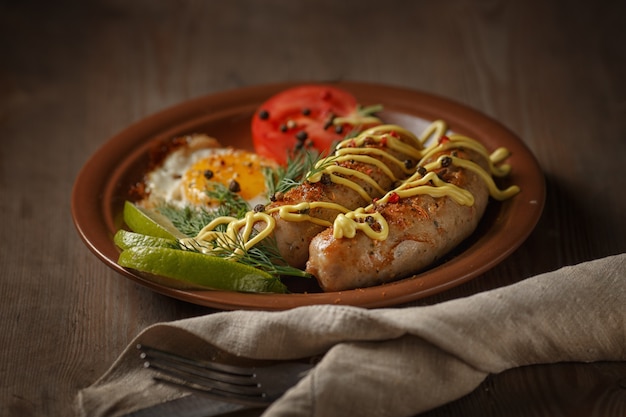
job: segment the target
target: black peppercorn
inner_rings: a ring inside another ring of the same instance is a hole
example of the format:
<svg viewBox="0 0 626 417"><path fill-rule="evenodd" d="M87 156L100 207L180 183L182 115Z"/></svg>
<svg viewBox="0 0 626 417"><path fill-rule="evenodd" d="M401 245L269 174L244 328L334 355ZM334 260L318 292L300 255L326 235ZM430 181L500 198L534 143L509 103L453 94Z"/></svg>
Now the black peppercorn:
<svg viewBox="0 0 626 417"><path fill-rule="evenodd" d="M441 166L443 167L447 167L451 165L452 163L452 159L450 156L446 156L441 159Z"/></svg>
<svg viewBox="0 0 626 417"><path fill-rule="evenodd" d="M284 193L283 193L279 191L275 193L270 197L270 201L274 202L279 201L281 201L284 197Z"/></svg>
<svg viewBox="0 0 626 417"><path fill-rule="evenodd" d="M208 180L211 179L214 175L213 171L208 169L203 172L204 177Z"/></svg>
<svg viewBox="0 0 626 417"><path fill-rule="evenodd" d="M229 191L236 193L237 192L241 191L241 189L240 184L235 180L233 179L229 181L228 187Z"/></svg>
<svg viewBox="0 0 626 417"><path fill-rule="evenodd" d="M296 135L296 139L301 142L303 142L308 138L308 134L304 131L299 131Z"/></svg>
<svg viewBox="0 0 626 417"><path fill-rule="evenodd" d="M269 119L269 112L266 110L261 110L259 113L259 117L261 120L265 120Z"/></svg>

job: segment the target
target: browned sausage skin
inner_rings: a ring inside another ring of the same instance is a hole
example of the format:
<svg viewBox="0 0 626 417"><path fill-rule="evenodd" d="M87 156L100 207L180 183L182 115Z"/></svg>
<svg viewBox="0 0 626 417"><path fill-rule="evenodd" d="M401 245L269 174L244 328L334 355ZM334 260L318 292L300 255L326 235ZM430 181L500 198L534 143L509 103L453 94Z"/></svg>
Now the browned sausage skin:
<svg viewBox="0 0 626 417"><path fill-rule="evenodd" d="M431 171L442 181L468 191L474 197L471 205L461 204L450 196L434 197L428 194L421 194L401 199L393 198L371 205L364 213L378 213L387 221L388 235L384 240L374 239L360 231L351 238L335 238L333 227L317 235L311 242L307 271L315 276L324 291L338 291L371 286L390 281L415 273L429 265L458 245L474 231L487 205L489 194L487 185L477 172L451 164L446 167L442 166ZM473 151L456 149L436 154L422 163L428 163L454 153L456 158L472 161L485 170L489 169L485 156Z"/></svg>
<svg viewBox="0 0 626 417"><path fill-rule="evenodd" d="M370 203L372 199L379 198L413 173L420 157L421 141L411 133L397 126L382 125L365 131L359 137L343 141L337 148L333 156L320 161L316 169L303 184L290 190L267 206L265 211L275 218L276 224L273 232L281 255L291 265L303 269L309 256L309 245L314 236L330 226L339 213L358 208Z"/></svg>

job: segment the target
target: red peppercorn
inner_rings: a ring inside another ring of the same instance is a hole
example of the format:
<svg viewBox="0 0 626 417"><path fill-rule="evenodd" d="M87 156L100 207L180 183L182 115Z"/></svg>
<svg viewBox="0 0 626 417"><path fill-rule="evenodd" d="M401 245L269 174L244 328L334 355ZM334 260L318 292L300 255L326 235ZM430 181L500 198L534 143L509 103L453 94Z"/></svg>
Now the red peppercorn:
<svg viewBox="0 0 626 417"><path fill-rule="evenodd" d="M393 192L389 195L389 197L388 201L393 204L397 203L400 201L400 197L397 193Z"/></svg>

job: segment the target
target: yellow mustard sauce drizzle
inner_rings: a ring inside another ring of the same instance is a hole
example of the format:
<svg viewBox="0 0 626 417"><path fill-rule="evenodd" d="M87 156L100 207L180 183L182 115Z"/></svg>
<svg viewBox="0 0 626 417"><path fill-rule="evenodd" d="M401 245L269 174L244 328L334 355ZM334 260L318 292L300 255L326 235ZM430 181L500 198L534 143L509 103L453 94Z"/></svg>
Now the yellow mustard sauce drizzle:
<svg viewBox="0 0 626 417"><path fill-rule="evenodd" d="M441 137L445 135L448 129L447 124L442 120L437 120L432 122L429 126L427 126L419 137L420 144L422 149L424 145L430 138L436 140Z"/></svg>
<svg viewBox="0 0 626 417"><path fill-rule="evenodd" d="M320 208L330 209L345 213L349 211L347 208L341 205L329 202L302 202L294 205L286 205L272 208L265 211L265 213L270 214L276 212L278 212L280 218L287 221L297 222L308 221L323 226L328 227L332 225L331 223L325 220L308 215L311 209Z"/></svg>
<svg viewBox="0 0 626 417"><path fill-rule="evenodd" d="M499 148L490 155L482 144L470 138L459 135L450 135L447 141L441 142L437 141L427 148L423 150L421 160L428 159L434 154L452 149L468 148L484 156L489 162L489 173L476 163L449 155L441 156L437 160L422 166L427 171L431 171L442 167L442 161L446 158L450 158L451 164L470 170L480 176L487 186L491 197L499 201L506 200L519 192L519 187L514 185L504 190L500 190L495 183L492 176L501 177L508 175L511 169L508 164L496 165L510 156L510 152L504 148ZM438 197L448 196L461 205L470 206L474 204L474 197L469 191L443 181L433 172L427 172L424 176L417 172L405 181L400 186L389 192L376 202L380 204L388 203L392 195L401 199L422 194ZM374 211L374 204L344 214L339 214L333 224L333 238L352 238L356 235L356 231L360 230L373 240L385 240L388 236L389 227L383 216ZM427 127L420 139L424 142L431 137L440 138L447 130L445 123L438 121ZM377 230L374 230L374 223Z"/></svg>
<svg viewBox="0 0 626 417"><path fill-rule="evenodd" d="M373 198L359 185L346 177L355 177L367 183L381 194L386 193L375 180L365 173L337 165L337 163L345 161L356 161L375 166L379 168L394 182L398 180L386 164L382 161L371 156L377 155L401 168L408 175L415 170L406 167L405 163L384 150L379 148L365 147L369 140L379 143L385 140L387 148L410 156L418 160L421 155L422 142L409 131L396 125L381 125L366 130L355 138L346 139L338 144L334 155L316 162L314 173L307 175L307 181L313 183L321 181L323 174L330 174L329 178L332 182L346 186L357 192L367 202ZM392 135L392 133L408 140L411 144L406 143Z"/></svg>
<svg viewBox="0 0 626 417"><path fill-rule="evenodd" d="M383 240L387 238L388 234L388 224L380 213L376 212L368 213L364 211L368 208L360 208L345 214L339 214L336 218L333 224L333 237L338 238L352 238L356 236L357 229L363 232L370 238L376 240ZM376 231L370 225L375 222L380 230Z"/></svg>
<svg viewBox="0 0 626 417"><path fill-rule="evenodd" d="M270 235L275 227L275 219L267 213L250 211L241 220L234 217L222 216L215 219L208 224L193 238L185 238L178 240L181 244L189 248L194 249L207 254L213 254L217 252L229 252L231 257L242 256L245 252ZM226 231L220 231L214 230L221 225L227 225ZM263 229L259 230L258 223L265 223ZM256 229L257 233L251 238L252 234Z"/></svg>
<svg viewBox="0 0 626 417"><path fill-rule="evenodd" d="M438 197L448 196L461 205L471 206L474 202L474 197L469 191L443 181L433 172L429 172L423 177L417 173L412 177L408 179L400 186L376 201L377 204L387 204L395 193L401 199L422 194ZM388 236L389 229L388 224L382 215L374 210L374 204L337 216L333 224L333 238L354 238L358 229L370 238L376 240L385 240ZM440 161L430 164L430 169L440 167ZM377 225L378 230L374 230L373 224Z"/></svg>
<svg viewBox="0 0 626 417"><path fill-rule="evenodd" d="M448 128L444 121L438 120L427 126L419 137L398 125L383 125L370 128L354 138L346 139L338 144L334 155L318 161L313 171L306 175L307 182L319 182L326 173L333 182L347 186L356 191L365 199L371 201L372 197L360 186L346 177L356 177L366 182L383 195L375 204L387 204L392 197L401 199L422 194L438 197L448 196L461 205L472 206L475 198L470 192L440 179L432 170L442 167L442 162L446 157L455 165L473 171L485 181L491 197L500 201L507 199L518 193L520 188L514 185L502 190L498 188L491 176L502 177L510 174L511 166L500 163L510 156L508 149L500 148L489 155L485 147L474 139L455 134L447 136L449 140L440 142L439 138L447 134ZM372 239L383 240L388 237L389 227L384 217L375 210L374 203L352 211L341 205L329 202L302 202L297 204L274 207L262 212L248 212L243 219L220 217L205 226L195 238L183 239L182 243L206 252L214 252L224 247L230 249L236 257L270 235L275 227L275 218L270 214L277 213L282 220L293 222L307 221L325 227L333 226L333 237L338 238L353 238L359 230ZM380 142L385 141L387 148L401 152L417 160L424 160L437 153L453 149L468 148L484 156L489 162L489 173L474 162L449 155L444 155L422 167L427 171L424 175L417 172L417 167L407 168L405 163L382 149L364 146L373 141ZM387 165L372 155L378 156L400 167L410 177L395 189L386 193L372 178L361 172L336 165L342 161L353 160L376 166L394 182L398 180ZM339 212L333 223L311 216L309 211L316 208L330 209ZM227 225L227 230L223 232L214 230L221 225ZM433 140L431 145L424 149L424 143ZM409 141L410 145L400 140L397 136ZM256 223L265 223L260 230ZM215 241L219 245L211 245ZM251 238L253 230L255 235Z"/></svg>

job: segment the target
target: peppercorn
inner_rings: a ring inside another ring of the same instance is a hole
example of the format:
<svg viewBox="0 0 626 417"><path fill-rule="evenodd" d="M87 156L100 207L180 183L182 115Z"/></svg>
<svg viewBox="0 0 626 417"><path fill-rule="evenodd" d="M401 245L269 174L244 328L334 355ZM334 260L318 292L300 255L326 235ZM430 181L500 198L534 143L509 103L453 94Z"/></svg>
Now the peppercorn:
<svg viewBox="0 0 626 417"><path fill-rule="evenodd" d="M425 167L421 166L420 165L417 169L417 171L421 176L425 176L427 173L427 171Z"/></svg>
<svg viewBox="0 0 626 417"><path fill-rule="evenodd" d="M441 159L441 166L443 167L447 167L451 165L452 163L452 159L450 156L446 156Z"/></svg>
<svg viewBox="0 0 626 417"><path fill-rule="evenodd" d="M310 115L311 111L309 108L303 108L302 110L302 114L306 116Z"/></svg>
<svg viewBox="0 0 626 417"><path fill-rule="evenodd" d="M412 160L408 159L404 161L404 164L407 169L409 169L413 168L414 164L414 162Z"/></svg>
<svg viewBox="0 0 626 417"><path fill-rule="evenodd" d="M286 125L287 124L281 124L279 128L281 132L286 132L288 129Z"/></svg>
<svg viewBox="0 0 626 417"><path fill-rule="evenodd" d="M235 180L233 179L229 181L228 187L229 191L236 193L237 192L241 191L241 189L240 184Z"/></svg>
<svg viewBox="0 0 626 417"><path fill-rule="evenodd" d="M203 172L204 177L208 180L211 179L214 175L213 171L208 169Z"/></svg>
<svg viewBox="0 0 626 417"><path fill-rule="evenodd" d="M284 193L279 191L275 193L270 197L270 201L274 202L282 200L284 197Z"/></svg>
<svg viewBox="0 0 626 417"><path fill-rule="evenodd" d="M261 110L259 113L259 117L261 120L265 120L269 119L269 112L266 110Z"/></svg>
<svg viewBox="0 0 626 417"><path fill-rule="evenodd" d="M343 131L343 126L339 125L338 124L335 128L335 132L338 134L341 134Z"/></svg>
<svg viewBox="0 0 626 417"><path fill-rule="evenodd" d="M255 205L253 210L258 213L261 212L263 212L265 209L265 205L261 204L256 204L258 205Z"/></svg>
<svg viewBox="0 0 626 417"><path fill-rule="evenodd" d="M303 142L308 138L308 135L306 131L299 131L295 136L298 141Z"/></svg>
<svg viewBox="0 0 626 417"><path fill-rule="evenodd" d="M329 185L333 182L332 181L330 174L326 173L323 173L321 177L320 182L324 185Z"/></svg>

